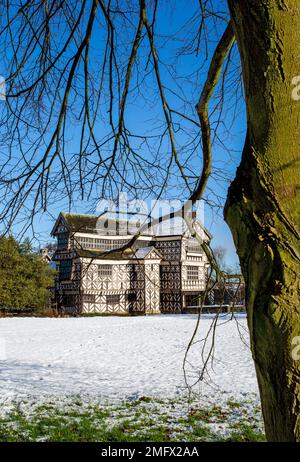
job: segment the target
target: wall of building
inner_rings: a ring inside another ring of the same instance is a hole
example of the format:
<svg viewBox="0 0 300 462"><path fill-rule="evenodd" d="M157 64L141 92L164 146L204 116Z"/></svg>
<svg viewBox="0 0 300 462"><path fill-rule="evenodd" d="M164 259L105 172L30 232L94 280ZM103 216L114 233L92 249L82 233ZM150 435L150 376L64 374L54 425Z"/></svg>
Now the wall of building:
<svg viewBox="0 0 300 462"><path fill-rule="evenodd" d="M55 256L56 262L62 262L56 289L57 300L71 311L87 313L104 313L135 314L167 312L181 312L186 304L186 300L190 300L189 294L200 295L205 290L207 259L198 243L193 239L180 236L141 236L136 243L136 248L153 245L162 256L162 260L153 261L145 259L134 262L130 260L112 260L80 258L76 257L76 249L87 248L101 250L110 250L126 242L126 236L97 236L87 233L77 233L67 238L68 232L62 224L59 228L58 239L61 244ZM71 270L68 281L64 278L63 271L68 272L68 259L72 261ZM101 275L100 267L110 267L111 271L106 274Z"/></svg>

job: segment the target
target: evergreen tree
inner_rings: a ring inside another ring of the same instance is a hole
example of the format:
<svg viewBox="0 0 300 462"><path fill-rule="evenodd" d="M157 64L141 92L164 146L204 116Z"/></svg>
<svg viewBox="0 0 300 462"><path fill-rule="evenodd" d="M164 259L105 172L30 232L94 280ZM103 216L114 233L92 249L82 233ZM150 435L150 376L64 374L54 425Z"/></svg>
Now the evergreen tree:
<svg viewBox="0 0 300 462"><path fill-rule="evenodd" d="M38 255L33 252L31 244L29 240L20 245L12 236L8 238L4 237L0 238L0 308L23 310L39 310L46 307L49 297L49 289L53 284L53 278L55 273Z"/></svg>

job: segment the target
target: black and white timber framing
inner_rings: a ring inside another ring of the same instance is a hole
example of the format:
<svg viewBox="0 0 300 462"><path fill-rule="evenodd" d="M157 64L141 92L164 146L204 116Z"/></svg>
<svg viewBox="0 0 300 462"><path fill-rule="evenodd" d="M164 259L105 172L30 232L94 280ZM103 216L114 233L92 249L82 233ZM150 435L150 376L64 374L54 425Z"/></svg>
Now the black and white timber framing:
<svg viewBox="0 0 300 462"><path fill-rule="evenodd" d="M151 232L139 235L132 250L110 254L106 252L118 248L130 239L132 235L119 235L99 234L97 227L97 216L60 213L51 234L57 239L57 249L53 257L58 269L54 291L54 300L58 309L71 314L91 313L132 314L153 314L182 312L186 306L197 306L206 286L208 266L207 258L198 242L186 230L180 234L162 235ZM209 240L211 236L204 230L204 239Z"/></svg>

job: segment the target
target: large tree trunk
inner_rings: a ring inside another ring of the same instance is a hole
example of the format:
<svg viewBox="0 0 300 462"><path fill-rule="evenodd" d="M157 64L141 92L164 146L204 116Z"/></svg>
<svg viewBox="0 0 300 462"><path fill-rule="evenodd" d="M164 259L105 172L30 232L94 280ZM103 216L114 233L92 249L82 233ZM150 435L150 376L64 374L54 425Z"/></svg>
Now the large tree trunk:
<svg viewBox="0 0 300 462"><path fill-rule="evenodd" d="M232 231L246 283L246 304L252 351L255 363L260 391L267 439L271 441L300 441L300 361L292 357L293 338L300 335L300 243L299 234L300 212L300 154L300 102L292 98L292 78L300 74L300 9L299 0L228 0L236 37L241 57L247 109L247 135L241 163L237 171L237 175L229 190L225 211L225 218Z"/></svg>

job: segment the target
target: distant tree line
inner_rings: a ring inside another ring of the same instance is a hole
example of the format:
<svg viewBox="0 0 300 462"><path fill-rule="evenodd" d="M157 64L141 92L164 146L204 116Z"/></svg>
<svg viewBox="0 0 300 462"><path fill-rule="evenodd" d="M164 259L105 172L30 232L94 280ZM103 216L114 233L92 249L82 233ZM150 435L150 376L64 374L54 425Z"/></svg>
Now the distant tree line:
<svg viewBox="0 0 300 462"><path fill-rule="evenodd" d="M49 306L49 287L53 286L55 271L49 267L48 263L42 260L41 255L34 250L29 239L26 239L22 242L17 242L13 236L0 238L0 310L3 312L24 312L41 311L45 309Z"/></svg>

